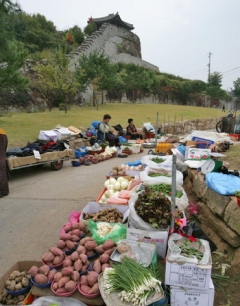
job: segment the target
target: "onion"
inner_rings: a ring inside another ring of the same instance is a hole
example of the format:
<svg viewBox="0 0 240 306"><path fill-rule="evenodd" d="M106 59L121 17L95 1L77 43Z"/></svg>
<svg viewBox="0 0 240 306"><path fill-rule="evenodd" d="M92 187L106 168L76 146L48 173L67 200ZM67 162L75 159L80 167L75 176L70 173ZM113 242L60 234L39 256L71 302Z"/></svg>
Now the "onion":
<svg viewBox="0 0 240 306"><path fill-rule="evenodd" d="M128 182L128 181L124 179L121 183L121 189L123 189L123 190L127 188L129 183Z"/></svg>
<svg viewBox="0 0 240 306"><path fill-rule="evenodd" d="M107 190L114 190L114 185L110 184L109 184L107 188Z"/></svg>
<svg viewBox="0 0 240 306"><path fill-rule="evenodd" d="M110 184L112 184L112 185L116 183L116 179L112 177L109 179Z"/></svg>
<svg viewBox="0 0 240 306"><path fill-rule="evenodd" d="M114 191L110 189L106 191L105 192L103 196L105 196L105 199L111 197L114 193Z"/></svg>
<svg viewBox="0 0 240 306"><path fill-rule="evenodd" d="M116 182L114 185L114 190L120 190L121 186L119 182Z"/></svg>
<svg viewBox="0 0 240 306"><path fill-rule="evenodd" d="M104 187L107 188L109 186L110 180L111 179L106 180L104 183Z"/></svg>
<svg viewBox="0 0 240 306"><path fill-rule="evenodd" d="M122 181L125 180L122 176L120 176L117 178L117 182L119 182L121 184Z"/></svg>

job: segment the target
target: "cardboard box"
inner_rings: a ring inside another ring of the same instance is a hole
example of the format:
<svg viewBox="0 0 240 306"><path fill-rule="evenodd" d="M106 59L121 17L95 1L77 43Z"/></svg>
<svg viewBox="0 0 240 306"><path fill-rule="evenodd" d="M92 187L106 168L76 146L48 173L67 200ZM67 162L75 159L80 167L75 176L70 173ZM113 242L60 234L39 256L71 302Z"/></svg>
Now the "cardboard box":
<svg viewBox="0 0 240 306"><path fill-rule="evenodd" d="M188 305L196 305L213 306L214 304L214 286L212 280L211 278L208 290L188 289L187 288L170 286L171 305L177 306Z"/></svg>
<svg viewBox="0 0 240 306"><path fill-rule="evenodd" d="M186 147L185 158L188 160L206 160L210 159L211 155L211 149L202 149L198 148Z"/></svg>
<svg viewBox="0 0 240 306"><path fill-rule="evenodd" d="M81 214L80 216L80 220L84 222L86 222L85 218L84 218L86 213L91 213L89 214L95 213L108 208L115 208L120 212L123 214L123 223L127 220L129 213L129 206L125 205L107 204L102 204L95 202L89 202L83 209Z"/></svg>
<svg viewBox="0 0 240 306"><path fill-rule="evenodd" d="M13 271L18 271L22 272L23 271L28 271L33 265L37 265L35 266L39 267L43 264L39 261L19 261L11 266L2 276L0 279L0 292L1 294L4 288L5 282ZM23 305L26 305L31 304L30 301L33 301L34 297L30 290L30 292L27 295L23 303Z"/></svg>
<svg viewBox="0 0 240 306"><path fill-rule="evenodd" d="M137 241L156 244L156 248L157 256L161 258L165 258L167 247L167 243L169 231L168 229L162 231L158 230L154 231L150 231L139 229L132 228L128 227L127 230L127 239Z"/></svg>
<svg viewBox="0 0 240 306"><path fill-rule="evenodd" d="M200 290L208 290L210 283L211 277L212 265L201 266L199 265L187 263L180 264L175 262L169 262L167 257L166 261L165 280L165 285L176 286L181 286L185 288L192 288ZM200 304L203 305L205 304Z"/></svg>

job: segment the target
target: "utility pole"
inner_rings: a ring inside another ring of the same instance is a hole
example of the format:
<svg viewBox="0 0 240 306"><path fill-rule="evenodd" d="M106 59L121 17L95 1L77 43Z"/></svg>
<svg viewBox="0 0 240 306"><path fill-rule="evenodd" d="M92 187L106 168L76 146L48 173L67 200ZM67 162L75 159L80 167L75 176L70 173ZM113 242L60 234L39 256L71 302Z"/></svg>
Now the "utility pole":
<svg viewBox="0 0 240 306"><path fill-rule="evenodd" d="M208 83L210 83L210 72L211 58L212 53L210 52L208 53L209 61L209 62L207 66L208 66Z"/></svg>

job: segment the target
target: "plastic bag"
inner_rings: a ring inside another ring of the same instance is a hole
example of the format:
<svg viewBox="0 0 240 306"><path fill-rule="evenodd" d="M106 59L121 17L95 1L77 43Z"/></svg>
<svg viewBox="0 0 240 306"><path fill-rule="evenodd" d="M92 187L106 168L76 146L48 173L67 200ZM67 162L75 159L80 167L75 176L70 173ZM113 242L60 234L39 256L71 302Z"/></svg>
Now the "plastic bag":
<svg viewBox="0 0 240 306"><path fill-rule="evenodd" d="M79 217L80 219L81 212L73 211L72 211L68 219L69 221L69 222L65 224L61 230L60 235L64 234L66 233L64 229L64 228L66 225L70 225L74 222L79 222Z"/></svg>
<svg viewBox="0 0 240 306"><path fill-rule="evenodd" d="M35 300L31 305L38 306L48 306L52 305L61 306L87 306L87 305L81 302L76 299L68 297L63 297L47 296L43 296L45 297L40 297Z"/></svg>
<svg viewBox="0 0 240 306"><path fill-rule="evenodd" d="M102 237L98 234L97 229L98 231L98 224L103 222L95 222L91 220L88 220L88 227L92 234L92 238L95 240L98 245L102 244L107 240L112 240L116 243L117 243L121 240L126 239L126 227L124 224L120 223L107 223L112 227L116 226L116 229L108 234L107 234Z"/></svg>
<svg viewBox="0 0 240 306"><path fill-rule="evenodd" d="M178 246L174 241L183 239L183 237L177 233L173 233L169 238L168 245L168 250L167 259L170 261L178 262L183 263L191 263L196 264L209 265L212 263L211 260L211 252L209 244L208 240L200 239L199 240L204 247L205 248L205 252L203 254L203 258L199 261L196 257L192 255L188 257L186 257L180 254L181 250Z"/></svg>
<svg viewBox="0 0 240 306"><path fill-rule="evenodd" d="M235 191L240 190L240 178L236 176L230 174L226 174L214 172L210 173L205 174L206 185L213 190L218 193L222 195L235 195Z"/></svg>
<svg viewBox="0 0 240 306"><path fill-rule="evenodd" d="M168 184L172 184L172 170L168 168L163 167L158 169L147 166L144 170L140 172L140 178L143 183L152 184L159 184L163 183ZM176 174L176 185L183 185L183 174L179 171L177 169ZM153 177L149 176L149 173L162 174L164 174L160 176L155 176ZM169 175L167 176L163 176L165 175Z"/></svg>
<svg viewBox="0 0 240 306"><path fill-rule="evenodd" d="M143 126L146 130L147 131L155 132L155 130L151 123L149 122L145 122L147 123L143 123Z"/></svg>
<svg viewBox="0 0 240 306"><path fill-rule="evenodd" d="M172 168L172 155L164 156L148 155L141 157L141 163L144 165L148 166L152 168L156 168L167 167ZM157 163L152 160L156 158L160 158L164 161L161 163Z"/></svg>

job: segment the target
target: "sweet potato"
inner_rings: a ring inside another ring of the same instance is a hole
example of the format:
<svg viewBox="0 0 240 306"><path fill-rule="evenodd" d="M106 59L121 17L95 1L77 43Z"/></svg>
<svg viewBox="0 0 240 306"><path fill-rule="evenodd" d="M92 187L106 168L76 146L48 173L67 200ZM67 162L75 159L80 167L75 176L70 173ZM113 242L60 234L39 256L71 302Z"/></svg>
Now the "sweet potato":
<svg viewBox="0 0 240 306"><path fill-rule="evenodd" d="M68 292L71 292L72 291L76 288L77 284L75 281L71 280L70 280L65 284L64 288L65 286L65 290Z"/></svg>
<svg viewBox="0 0 240 306"><path fill-rule="evenodd" d="M88 286L88 283L86 275L82 275L80 278L80 285L84 285Z"/></svg>
<svg viewBox="0 0 240 306"><path fill-rule="evenodd" d="M66 233L67 233L72 230L72 228L71 224L68 224L63 227L63 228Z"/></svg>
<svg viewBox="0 0 240 306"><path fill-rule="evenodd" d="M94 284L98 282L98 278L99 274L97 272L93 271L89 271L86 276L87 278L87 279L89 286L93 286Z"/></svg>
<svg viewBox="0 0 240 306"><path fill-rule="evenodd" d="M58 283L54 282L52 285L53 290L56 291L58 288Z"/></svg>
<svg viewBox="0 0 240 306"><path fill-rule="evenodd" d="M109 263L110 259L110 256L108 254L104 253L101 255L100 255L99 259L102 264L107 263Z"/></svg>
<svg viewBox="0 0 240 306"><path fill-rule="evenodd" d="M95 294L99 292L99 284L97 283L95 283L91 288L88 293L89 294Z"/></svg>
<svg viewBox="0 0 240 306"><path fill-rule="evenodd" d="M84 245L87 251L93 251L97 246L96 242L94 241L87 241Z"/></svg>
<svg viewBox="0 0 240 306"><path fill-rule="evenodd" d="M79 229L79 222L73 222L71 225L72 229Z"/></svg>
<svg viewBox="0 0 240 306"><path fill-rule="evenodd" d="M38 272L39 273L46 275L48 275L48 274L50 271L50 267L47 265L43 265L39 267Z"/></svg>
<svg viewBox="0 0 240 306"><path fill-rule="evenodd" d="M100 254L104 253L104 249L103 249L102 245L100 245L95 248L96 252Z"/></svg>
<svg viewBox="0 0 240 306"><path fill-rule="evenodd" d="M73 271L70 277L71 279L72 280L76 282L79 281L80 276L79 272L75 271Z"/></svg>
<svg viewBox="0 0 240 306"><path fill-rule="evenodd" d="M80 254L79 257L83 264L87 262L88 260L88 258L86 254Z"/></svg>
<svg viewBox="0 0 240 306"><path fill-rule="evenodd" d="M113 252L115 248L114 246L113 248L105 250L104 253L105 254L106 254L110 256Z"/></svg>
<svg viewBox="0 0 240 306"><path fill-rule="evenodd" d="M62 250L66 247L66 245L65 241L60 239L58 242L57 247Z"/></svg>
<svg viewBox="0 0 240 306"><path fill-rule="evenodd" d="M73 234L71 240L74 242L76 242L80 240L79 236Z"/></svg>
<svg viewBox="0 0 240 306"><path fill-rule="evenodd" d="M63 233L65 234L61 234L60 239L65 240L63 241L70 240L71 240L71 234L67 233Z"/></svg>
<svg viewBox="0 0 240 306"><path fill-rule="evenodd" d="M86 264L82 265L82 267L80 271L81 272L83 272L87 270L89 264Z"/></svg>
<svg viewBox="0 0 240 306"><path fill-rule="evenodd" d="M58 282L58 284L59 288L64 287L66 283L70 280L70 277L68 276L63 276Z"/></svg>
<svg viewBox="0 0 240 306"><path fill-rule="evenodd" d="M70 240L66 240L66 245L69 250L73 249L76 245L76 242L74 242Z"/></svg>
<svg viewBox="0 0 240 306"><path fill-rule="evenodd" d="M90 287L85 285L81 285L81 287L80 288L83 293L88 294L88 292L89 292L91 288Z"/></svg>
<svg viewBox="0 0 240 306"><path fill-rule="evenodd" d="M73 266L72 265L72 260L68 257L64 259L63 263L63 267Z"/></svg>
<svg viewBox="0 0 240 306"><path fill-rule="evenodd" d="M85 225L81 220L79 223L79 229L82 231L84 231L85 227Z"/></svg>
<svg viewBox="0 0 240 306"><path fill-rule="evenodd" d="M63 257L61 256L55 256L55 257L52 263L54 264L52 265L57 265L61 263L62 261L63 263Z"/></svg>
<svg viewBox="0 0 240 306"><path fill-rule="evenodd" d="M50 246L49 251L55 255L56 256L61 256L62 254L62 250L56 247L51 247Z"/></svg>
<svg viewBox="0 0 240 306"><path fill-rule="evenodd" d="M101 268L101 272L104 272L105 269L110 267L111 266L107 263L106 263L102 265Z"/></svg>
<svg viewBox="0 0 240 306"><path fill-rule="evenodd" d="M64 287L60 287L62 288L58 288L56 291L56 293L59 293L57 294L61 293L65 293L66 291Z"/></svg>
<svg viewBox="0 0 240 306"><path fill-rule="evenodd" d="M80 240L80 245L86 245L84 244L88 241L94 241L94 239L90 237L84 237L84 238Z"/></svg>
<svg viewBox="0 0 240 306"><path fill-rule="evenodd" d="M38 273L38 275L37 273L34 277L34 281L38 284L44 284L48 282L48 279L46 275Z"/></svg>
<svg viewBox="0 0 240 306"><path fill-rule="evenodd" d="M82 231L79 230L81 229L74 229L71 231L71 235L75 235L79 237L80 236Z"/></svg>
<svg viewBox="0 0 240 306"><path fill-rule="evenodd" d="M86 255L89 257L94 255L96 253L92 250L90 251L86 251Z"/></svg>
<svg viewBox="0 0 240 306"><path fill-rule="evenodd" d="M50 251L46 252L44 255L43 253L42 260L46 263L52 262L54 258L54 254L51 252Z"/></svg>
<svg viewBox="0 0 240 306"><path fill-rule="evenodd" d="M105 250L113 248L115 245L114 241L110 240L106 240L102 245L102 248Z"/></svg>
<svg viewBox="0 0 240 306"><path fill-rule="evenodd" d="M38 273L38 267L37 266L33 266L29 269L28 273L33 277Z"/></svg>
<svg viewBox="0 0 240 306"><path fill-rule="evenodd" d="M69 257L72 261L77 261L75 260L79 259L79 255L77 251L74 251Z"/></svg>
<svg viewBox="0 0 240 306"><path fill-rule="evenodd" d="M86 253L86 249L83 245L79 245L76 250L79 254L85 253L84 254Z"/></svg>
<svg viewBox="0 0 240 306"><path fill-rule="evenodd" d="M100 260L98 259L97 258L94 262L93 267L93 271L94 271L98 273L100 273L102 271L101 264Z"/></svg>
<svg viewBox="0 0 240 306"><path fill-rule="evenodd" d="M48 282L53 281L54 277L54 275L58 272L54 269L50 270L50 271L47 276L48 280Z"/></svg>
<svg viewBox="0 0 240 306"><path fill-rule="evenodd" d="M79 272L80 271L82 267L82 263L80 259L79 259L75 261L74 264L74 270L78 271Z"/></svg>
<svg viewBox="0 0 240 306"><path fill-rule="evenodd" d="M70 267L64 267L61 271L63 276L71 276L72 272L74 271L72 266L68 266Z"/></svg>
<svg viewBox="0 0 240 306"><path fill-rule="evenodd" d="M60 272L56 272L54 276L54 282L56 282L56 283L63 277L62 272L58 271Z"/></svg>

